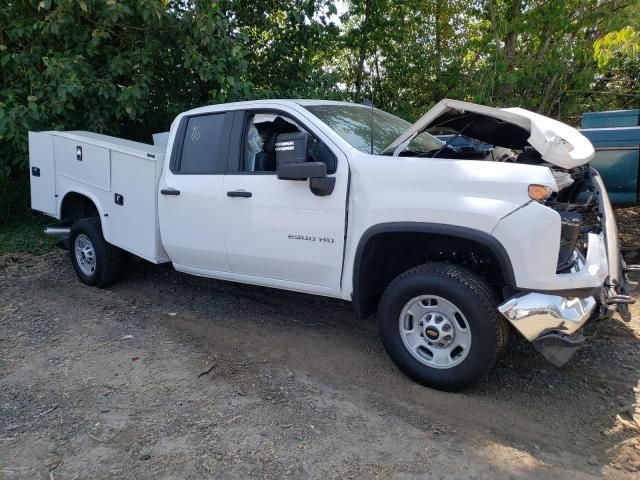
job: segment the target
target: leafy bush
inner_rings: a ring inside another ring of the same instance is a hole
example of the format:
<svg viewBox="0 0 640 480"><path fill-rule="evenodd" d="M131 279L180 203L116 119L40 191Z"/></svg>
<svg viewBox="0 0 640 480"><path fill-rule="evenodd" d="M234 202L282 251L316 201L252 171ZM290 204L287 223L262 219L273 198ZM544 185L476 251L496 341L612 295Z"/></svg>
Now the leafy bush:
<svg viewBox="0 0 640 480"><path fill-rule="evenodd" d="M40 1L16 0L4 5L0 11L0 67L0 192L9 193L8 181L26 182L27 150L27 130L84 129L148 141L153 132L166 130L174 116L181 111L206 103L215 103L248 96L248 84L242 81L247 66L244 42L233 19L222 3L209 1L139 0L46 0ZM3 195L5 205L4 218L8 215L8 197Z"/></svg>

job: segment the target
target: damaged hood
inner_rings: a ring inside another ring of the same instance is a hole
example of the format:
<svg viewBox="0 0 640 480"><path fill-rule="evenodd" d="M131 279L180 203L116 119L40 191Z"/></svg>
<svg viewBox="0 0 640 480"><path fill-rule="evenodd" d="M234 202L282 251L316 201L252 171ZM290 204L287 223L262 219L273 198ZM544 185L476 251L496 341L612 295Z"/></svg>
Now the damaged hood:
<svg viewBox="0 0 640 480"><path fill-rule="evenodd" d="M522 151L528 144L539 152L543 160L566 169L570 169L589 162L594 156L594 149L589 140L577 130L563 123L533 112L520 108L511 108L499 109L456 100L446 99L440 101L392 143L385 151L396 155L405 148L414 137L426 130L435 128L452 129L465 135L490 144Z"/></svg>

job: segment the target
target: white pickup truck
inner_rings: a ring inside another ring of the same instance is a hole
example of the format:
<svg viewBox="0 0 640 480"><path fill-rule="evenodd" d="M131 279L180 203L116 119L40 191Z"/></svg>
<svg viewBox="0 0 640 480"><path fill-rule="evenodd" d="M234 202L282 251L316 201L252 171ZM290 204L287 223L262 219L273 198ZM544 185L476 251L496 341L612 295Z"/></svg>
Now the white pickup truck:
<svg viewBox="0 0 640 480"><path fill-rule="evenodd" d="M609 199L598 173L587 165L595 152L586 137L565 124L519 108L496 109L455 100L442 100L413 125L395 116L364 105L314 100L265 100L207 106L179 114L168 133L156 135L154 146L81 131L29 133L32 208L56 218L62 225L47 232L68 236L70 259L81 282L102 288L116 279L126 251L154 263L171 262L176 270L197 275L350 300L359 318L377 314L384 346L398 367L417 382L440 389L459 390L478 380L491 368L505 346L511 326L556 365L563 365L584 339L580 331L587 321L611 316L616 311L628 320L627 268L620 257L616 226ZM461 135L485 146L481 149L453 147L451 140ZM447 142L436 139L435 134L446 135Z"/></svg>

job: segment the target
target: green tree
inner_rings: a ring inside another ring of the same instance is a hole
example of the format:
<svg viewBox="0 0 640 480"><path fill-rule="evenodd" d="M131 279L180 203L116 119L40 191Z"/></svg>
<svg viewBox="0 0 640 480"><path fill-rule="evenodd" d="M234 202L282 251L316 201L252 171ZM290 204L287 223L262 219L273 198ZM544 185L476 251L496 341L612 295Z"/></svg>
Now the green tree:
<svg viewBox="0 0 640 480"><path fill-rule="evenodd" d="M607 30L594 42L594 56L598 63L599 67L604 68L612 62L619 61L623 62L629 59L637 59L640 54L640 0L630 0L626 2L616 3L616 15L610 16L607 20Z"/></svg>
<svg viewBox="0 0 640 480"><path fill-rule="evenodd" d="M599 71L593 58L595 42L614 27L620 27L632 13L638 18L637 0L569 0L562 2L539 0L478 0L471 2L452 0L351 0L345 19L342 77L353 100L373 95L376 105L413 119L442 97L453 97L498 106L520 106L549 115L573 119L586 108L585 99L590 98L596 83L610 72Z"/></svg>
<svg viewBox="0 0 640 480"><path fill-rule="evenodd" d="M253 87L253 97L284 97L289 98L314 96L328 97L337 95L336 86L339 80L336 76L332 64L332 59L337 54L339 29L329 18L336 13L335 1L327 0L288 0L284 1L262 0L253 1L243 0L232 0L230 4L241 33L247 40L248 60L251 66L247 73L247 80Z"/></svg>
<svg viewBox="0 0 640 480"><path fill-rule="evenodd" d="M240 81L247 68L245 44L224 4L206 1L130 0L45 0L41 1L11 0L0 11L0 193L5 201L14 188L7 188L11 178L24 187L27 161L27 131L46 129L85 129L149 141L151 132L165 130L176 113L198 105L246 97L250 86Z"/></svg>

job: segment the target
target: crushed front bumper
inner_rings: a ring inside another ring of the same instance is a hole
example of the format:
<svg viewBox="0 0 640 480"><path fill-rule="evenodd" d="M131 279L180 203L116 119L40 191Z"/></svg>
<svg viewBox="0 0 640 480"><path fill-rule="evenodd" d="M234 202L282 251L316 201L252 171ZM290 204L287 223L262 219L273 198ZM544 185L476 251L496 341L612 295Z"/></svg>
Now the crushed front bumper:
<svg viewBox="0 0 640 480"><path fill-rule="evenodd" d="M580 329L592 315L596 307L596 301L594 297L578 298L570 298L534 292L513 297L500 305L498 309L516 329L520 333L529 341L534 341L549 333L561 333L565 335L572 335Z"/></svg>
<svg viewBox="0 0 640 480"><path fill-rule="evenodd" d="M510 298L497 308L503 316L550 361L558 366L564 365L569 359L584 339L579 330L592 318L610 317L617 311L625 322L630 320L628 305L636 301L628 294L627 268L620 254L618 234L612 207L602 180L597 171L591 169L592 182L597 203L602 230L601 234L589 233L586 259L577 250L575 266L569 274L575 279L577 286L593 286L595 280L600 287L597 295L582 297L542 292L520 293Z"/></svg>

